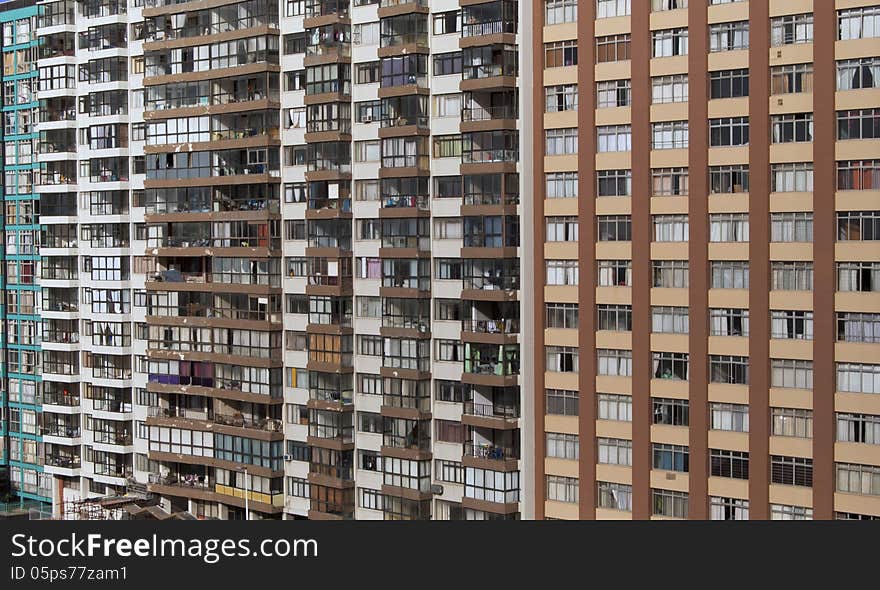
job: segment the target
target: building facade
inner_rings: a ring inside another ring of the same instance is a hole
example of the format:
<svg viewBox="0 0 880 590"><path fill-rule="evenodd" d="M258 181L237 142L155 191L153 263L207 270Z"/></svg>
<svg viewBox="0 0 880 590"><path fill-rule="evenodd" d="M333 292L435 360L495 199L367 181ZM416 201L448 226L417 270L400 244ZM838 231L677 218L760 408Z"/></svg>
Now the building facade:
<svg viewBox="0 0 880 590"><path fill-rule="evenodd" d="M535 101L546 107L531 114L544 157L530 182L536 208L532 230L545 244L534 250L537 321L535 344L530 356L536 367L536 517L567 519L620 518L763 519L878 518L878 495L878 358L877 229L880 96L877 79L879 6L869 1L807 2L706 0L596 1L555 0L533 4L534 54Z"/></svg>

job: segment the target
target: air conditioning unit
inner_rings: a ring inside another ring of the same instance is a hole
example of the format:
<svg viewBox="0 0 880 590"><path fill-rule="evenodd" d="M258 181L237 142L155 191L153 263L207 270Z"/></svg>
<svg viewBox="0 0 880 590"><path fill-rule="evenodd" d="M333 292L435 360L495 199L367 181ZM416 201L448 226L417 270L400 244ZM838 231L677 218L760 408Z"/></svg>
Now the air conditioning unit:
<svg viewBox="0 0 880 590"><path fill-rule="evenodd" d="M444 489L442 485L438 484L432 484L431 487L431 493L437 495L442 495L444 491Z"/></svg>
<svg viewBox="0 0 880 590"><path fill-rule="evenodd" d="M283 456L283 460L286 462L292 461L293 460L293 456L290 454L284 454Z"/></svg>

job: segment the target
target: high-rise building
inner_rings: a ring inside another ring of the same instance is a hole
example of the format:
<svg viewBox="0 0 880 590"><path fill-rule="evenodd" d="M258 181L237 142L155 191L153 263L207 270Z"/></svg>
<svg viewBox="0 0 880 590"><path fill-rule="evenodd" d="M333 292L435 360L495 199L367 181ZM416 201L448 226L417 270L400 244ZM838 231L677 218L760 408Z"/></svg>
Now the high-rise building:
<svg viewBox="0 0 880 590"><path fill-rule="evenodd" d="M568 519L616 518L779 519L880 517L880 438L880 367L877 228L880 180L880 8L875 1L547 0L532 4L534 71L535 112L536 170L529 182L536 210L531 229L544 245L533 250L536 336L528 357L534 364L536 517Z"/></svg>

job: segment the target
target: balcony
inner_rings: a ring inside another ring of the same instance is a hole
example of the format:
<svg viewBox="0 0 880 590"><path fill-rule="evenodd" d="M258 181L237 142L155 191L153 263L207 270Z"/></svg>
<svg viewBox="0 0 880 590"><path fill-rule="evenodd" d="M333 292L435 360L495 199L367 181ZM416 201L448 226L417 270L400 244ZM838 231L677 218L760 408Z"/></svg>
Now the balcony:
<svg viewBox="0 0 880 590"><path fill-rule="evenodd" d="M463 403L463 415L485 418L494 418L506 420L514 420L520 417L520 410L518 400L513 400L506 402L483 402L469 401Z"/></svg>
<svg viewBox="0 0 880 590"><path fill-rule="evenodd" d="M43 404L57 406L79 408L81 401L79 394L70 393L65 390L61 392L44 392L43 397Z"/></svg>
<svg viewBox="0 0 880 590"><path fill-rule="evenodd" d="M402 394L393 394L385 393L383 396L383 407L413 410L422 413L431 413L431 399L430 395L426 396L418 396Z"/></svg>
<svg viewBox="0 0 880 590"><path fill-rule="evenodd" d="M309 19L327 16L335 16L341 19L345 19L349 17L349 8L350 4L349 0L307 0L305 6L305 18Z"/></svg>
<svg viewBox="0 0 880 590"><path fill-rule="evenodd" d="M61 421L47 423L43 425L42 432L43 436L49 436L73 439L81 437L81 429L78 416L77 415L76 423Z"/></svg>
<svg viewBox="0 0 880 590"><path fill-rule="evenodd" d="M514 105L507 105L491 106L485 107L478 104L473 105L475 106L463 107L461 112L462 122L477 122L497 120L514 120L518 118L518 108Z"/></svg>
<svg viewBox="0 0 880 590"><path fill-rule="evenodd" d="M161 418L179 418L192 421L207 422L220 425L253 430L278 433L283 432L283 422L279 419L244 414L240 412L230 413L216 413L210 409L198 409L170 406L166 407L148 407L148 417Z"/></svg>
<svg viewBox="0 0 880 590"><path fill-rule="evenodd" d="M466 441L463 445L463 457L468 458L481 459L491 461L517 461L519 458L519 451L511 446L500 445L489 442L482 442Z"/></svg>
<svg viewBox="0 0 880 590"><path fill-rule="evenodd" d="M77 114L73 97L64 96L60 97L55 97L41 101L41 105L39 111L41 123L52 123L76 120Z"/></svg>
<svg viewBox="0 0 880 590"><path fill-rule="evenodd" d="M81 466L81 459L79 455L73 455L53 453L48 453L44 455L44 465L54 467L69 469L79 469Z"/></svg>
<svg viewBox="0 0 880 590"><path fill-rule="evenodd" d="M476 375L511 377L519 374L520 366L520 353L518 345L499 345L467 342L465 346L464 373Z"/></svg>
<svg viewBox="0 0 880 590"><path fill-rule="evenodd" d="M494 35L508 34L515 35L517 31L517 2L508 0L462 6L462 38L479 37Z"/></svg>

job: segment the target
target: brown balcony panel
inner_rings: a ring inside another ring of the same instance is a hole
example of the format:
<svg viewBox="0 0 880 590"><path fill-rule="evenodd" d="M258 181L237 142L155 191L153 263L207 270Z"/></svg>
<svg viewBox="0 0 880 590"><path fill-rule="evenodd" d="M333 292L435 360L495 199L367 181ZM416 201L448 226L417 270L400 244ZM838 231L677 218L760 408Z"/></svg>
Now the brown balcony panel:
<svg viewBox="0 0 880 590"><path fill-rule="evenodd" d="M180 497L213 502L218 502L243 508L245 504L244 499L229 495L216 493L210 489L197 486L179 485L148 484L148 490L158 495ZM249 509L260 513L277 514L283 512L283 506L275 506L250 499L248 503ZM254 473L249 466L249 473Z"/></svg>
<svg viewBox="0 0 880 590"><path fill-rule="evenodd" d="M407 85L402 85L387 87L380 87L378 90L378 98L388 98L413 95L429 95L430 91L428 88L420 86L416 84L405 84Z"/></svg>
<svg viewBox="0 0 880 590"><path fill-rule="evenodd" d="M267 25L260 26L243 29L233 30L210 34L155 41L144 41L143 46L143 52L161 51L180 48L193 47L201 45L212 44L263 35L280 35L280 29Z"/></svg>
<svg viewBox="0 0 880 590"><path fill-rule="evenodd" d="M244 77L256 74L270 72L281 72L280 65L274 64L270 64L263 62L243 65L234 67L203 71L172 74L149 77L145 77L143 82L144 86L161 85L172 83L200 81L231 77Z"/></svg>
<svg viewBox="0 0 880 590"><path fill-rule="evenodd" d="M309 323L306 327L306 332L314 334L345 335L353 334L353 328L350 326L344 326L337 324L321 324Z"/></svg>
<svg viewBox="0 0 880 590"><path fill-rule="evenodd" d="M418 207L384 207L379 209L379 218L407 218L430 217L430 210ZM382 174L385 172L395 171L400 169L388 169L380 168L379 173L380 177L396 177L401 176L395 172L394 174Z"/></svg>
<svg viewBox="0 0 880 590"><path fill-rule="evenodd" d="M303 63L305 67L318 66L327 64L340 63L351 63L351 56L339 51L338 48L335 50L325 50L325 52L319 55L305 55Z"/></svg>
<svg viewBox="0 0 880 590"><path fill-rule="evenodd" d="M153 120L210 115L245 112L259 110L280 109L280 100L271 101L268 97L258 100L250 100L209 105L174 108L146 111L144 113L144 120Z"/></svg>
<svg viewBox="0 0 880 590"><path fill-rule="evenodd" d="M190 222L237 221L266 221L272 219L280 219L280 214L276 212L272 212L267 208L259 210L233 211L195 212L156 213L144 215L144 222L149 223Z"/></svg>
<svg viewBox="0 0 880 590"><path fill-rule="evenodd" d="M305 174L305 180L311 182L322 181L351 180L352 176L351 172L345 172L337 170L316 170L314 171L307 171Z"/></svg>
<svg viewBox="0 0 880 590"><path fill-rule="evenodd" d="M460 48L465 48L479 46L504 45L516 45L516 35L512 33L495 33L486 35L476 35L460 38L459 43Z"/></svg>
<svg viewBox="0 0 880 590"><path fill-rule="evenodd" d="M517 204L509 203L511 204L462 204L460 207L460 214L462 217L469 216L485 216L508 215L517 215Z"/></svg>
<svg viewBox="0 0 880 590"><path fill-rule="evenodd" d="M384 287L380 287L380 297L401 298L430 298L432 292L420 290L414 288L396 287Z"/></svg>
<svg viewBox="0 0 880 590"><path fill-rule="evenodd" d="M460 174L465 175L494 174L515 173L517 170L517 161L511 161L509 162L490 162L468 163L462 163L460 166Z"/></svg>
<svg viewBox="0 0 880 590"><path fill-rule="evenodd" d="M274 287L266 285L259 285L237 284L217 282L212 282L204 280L198 281L176 282L148 280L145 285L147 291L187 291L210 292L233 293L260 295L281 294L281 287Z"/></svg>
<svg viewBox="0 0 880 590"><path fill-rule="evenodd" d="M305 257L326 258L336 259L343 258L351 257L351 251L338 248L326 247L305 247Z"/></svg>
<svg viewBox="0 0 880 590"><path fill-rule="evenodd" d="M325 373L353 373L354 369L352 365L343 363L342 361L338 362L318 362L311 359L307 361L306 369L310 371L317 371Z"/></svg>
<svg viewBox="0 0 880 590"><path fill-rule="evenodd" d="M510 301L518 301L519 290L508 290L494 289L490 290L482 289L463 289L461 293L461 300L489 301L497 301L501 302Z"/></svg>
<svg viewBox="0 0 880 590"><path fill-rule="evenodd" d="M518 334L512 333L502 333L498 332L494 333L470 331L463 328L460 334L462 342L493 344L515 344L518 340Z"/></svg>
<svg viewBox="0 0 880 590"><path fill-rule="evenodd" d="M195 328L206 327L231 328L257 330L261 331L282 330L282 324L265 321L237 319L216 317L170 316L146 316L146 325L169 326L183 326Z"/></svg>
<svg viewBox="0 0 880 590"><path fill-rule="evenodd" d="M430 500L433 496L430 492L422 492L418 490L407 488L394 486L383 484L381 488L382 493L384 494L416 501Z"/></svg>
<svg viewBox="0 0 880 590"><path fill-rule="evenodd" d="M324 209L307 209L305 213L305 218L308 220L333 219L352 219L353 215L351 211L347 211L337 208L326 208Z"/></svg>
<svg viewBox="0 0 880 590"><path fill-rule="evenodd" d="M330 487L338 489L354 488L355 484L354 480L347 480L319 473L309 472L308 475L308 481L313 484Z"/></svg>
<svg viewBox="0 0 880 590"><path fill-rule="evenodd" d="M149 8L144 6L142 14L146 18L163 15L204 10L235 4L241 0L192 0L194 1L175 4L168 4Z"/></svg>
<svg viewBox="0 0 880 590"><path fill-rule="evenodd" d="M518 376L514 375L504 376L506 375L480 374L462 372L461 382L464 383L476 385L502 387L511 387L518 385Z"/></svg>
<svg viewBox="0 0 880 590"><path fill-rule="evenodd" d="M498 503L466 497L462 497L461 507L481 511L497 514L513 514L519 511L519 507L518 503Z"/></svg>
<svg viewBox="0 0 880 590"><path fill-rule="evenodd" d="M383 405L380 409L380 412L382 416L412 420L430 420L433 415L429 412L424 412L416 408L404 408L400 407Z"/></svg>
<svg viewBox="0 0 880 590"><path fill-rule="evenodd" d="M431 258L431 251L421 250L417 248L390 248L380 247L379 252L379 258L401 258L405 259L420 258Z"/></svg>
<svg viewBox="0 0 880 590"><path fill-rule="evenodd" d="M418 166L413 166L409 167L380 167L379 172L379 178L399 178L401 177L430 176L430 170L427 168L422 168ZM392 209L408 209L405 207L395 207ZM426 156L424 164L427 166L427 158Z"/></svg>
<svg viewBox="0 0 880 590"><path fill-rule="evenodd" d="M422 331L415 328L394 327L386 326L382 326L380 329L380 335L384 337L401 338L431 339L431 331Z"/></svg>
<svg viewBox="0 0 880 590"><path fill-rule="evenodd" d="M164 384L153 382L148 382L146 389L149 392L163 394L183 394L213 398L248 402L261 404L274 405L284 405L284 398L272 398L267 395L244 392L237 390L226 389L192 385L168 384Z"/></svg>
<svg viewBox="0 0 880 590"><path fill-rule="evenodd" d="M272 351L276 358L258 358L239 355L208 352L187 352L152 349L148 349L147 353L148 358L170 360L208 361L218 363L243 365L262 368L276 368L281 361L282 356L280 351Z"/></svg>
<svg viewBox="0 0 880 590"><path fill-rule="evenodd" d="M338 92L329 92L331 93L311 94L306 94L304 98L304 103L306 106L315 104L319 104L335 102L351 102L351 96Z"/></svg>
<svg viewBox="0 0 880 590"><path fill-rule="evenodd" d="M346 283L341 285L306 285L306 295L313 296L326 296L337 297L352 296L352 286L350 281Z"/></svg>
<svg viewBox="0 0 880 590"><path fill-rule="evenodd" d="M339 438L330 439L311 436L308 436L306 441L308 445L323 448L340 451L354 450L354 442L345 442Z"/></svg>
<svg viewBox="0 0 880 590"><path fill-rule="evenodd" d="M145 154L156 154L205 151L271 147L281 145L279 130L274 130L267 134L257 134L252 136L231 139L222 137L218 132L210 142L201 142L177 144L168 144L145 146L144 150Z"/></svg>
<svg viewBox="0 0 880 590"><path fill-rule="evenodd" d="M482 428L489 428L497 430L516 430L519 426L519 421L515 418L509 418L498 416L479 416L471 414L463 413L461 419L462 424Z"/></svg>
<svg viewBox="0 0 880 590"><path fill-rule="evenodd" d="M460 81L460 91L475 91L497 89L505 88L510 89L514 89L517 85L515 76L493 76L481 78L473 78Z"/></svg>
<svg viewBox="0 0 880 590"><path fill-rule="evenodd" d="M395 6L379 7L377 12L380 19L414 13L429 14L429 7L420 5L418 2L408 2L406 3L402 3Z"/></svg>
<svg viewBox="0 0 880 590"><path fill-rule="evenodd" d="M408 137L421 135L426 136L430 135L430 130L424 127L421 127L417 125L399 125L395 126L379 127L378 136L380 139L394 137Z"/></svg>
<svg viewBox="0 0 880 590"><path fill-rule="evenodd" d="M380 448L380 452L382 456L404 459L415 460L431 460L433 456L431 452L426 450L421 450L413 448L401 448L382 445Z"/></svg>
<svg viewBox="0 0 880 590"><path fill-rule="evenodd" d="M516 259L518 247L462 247L460 253L461 258L482 259L501 259L505 258Z"/></svg>
<svg viewBox="0 0 880 590"><path fill-rule="evenodd" d="M277 255L278 251L263 247L230 247L226 248L220 247L161 247L159 248L147 248L147 252L151 255L162 257L208 257L221 256L251 258L268 258Z"/></svg>
<svg viewBox="0 0 880 590"><path fill-rule="evenodd" d="M334 131L310 132L305 133L304 138L306 143L337 142L351 142L351 134L336 130Z"/></svg>
<svg viewBox="0 0 880 590"><path fill-rule="evenodd" d="M310 509L308 512L308 520L344 520L344 517L341 515L328 513Z"/></svg>
<svg viewBox="0 0 880 590"><path fill-rule="evenodd" d="M350 24L350 16L338 13L324 15L308 16L303 19L303 28L305 29L316 28L334 24Z"/></svg>
<svg viewBox="0 0 880 590"><path fill-rule="evenodd" d="M275 431L224 424L209 420L199 420L174 416L148 416L146 420L147 425L165 426L174 427L206 432L214 432L266 441L274 441L283 440L284 436L281 428Z"/></svg>
<svg viewBox="0 0 880 590"><path fill-rule="evenodd" d="M306 405L309 409L323 410L328 411L353 412L355 406L351 403L345 403L338 401L333 401L310 399L308 399Z"/></svg>
<svg viewBox="0 0 880 590"><path fill-rule="evenodd" d="M167 452L149 451L147 456L153 460L168 462L182 463L190 465L198 465L218 468L236 471L245 465L244 464L208 457L198 456L186 454L179 454ZM255 465L247 465L249 474L264 477L283 477L284 471L274 471L269 468Z"/></svg>
<svg viewBox="0 0 880 590"><path fill-rule="evenodd" d="M388 367L380 367L380 374L384 377L390 377L417 380L430 379L432 373L428 372L411 369Z"/></svg>
<svg viewBox="0 0 880 590"><path fill-rule="evenodd" d="M417 43L409 43L383 47L379 47L377 51L377 56L380 58L404 55L416 54L420 53L427 54L431 51L428 46Z"/></svg>
<svg viewBox="0 0 880 590"><path fill-rule="evenodd" d="M473 120L461 121L460 128L462 133L471 132L502 130L517 130L517 119L513 118L492 118L494 119L479 120L477 121Z"/></svg>
<svg viewBox="0 0 880 590"><path fill-rule="evenodd" d="M195 187L225 185L252 184L279 183L281 179L277 177L273 178L270 174L237 174L230 175L202 177L179 179L149 179L144 181L144 189L158 188Z"/></svg>
<svg viewBox="0 0 880 590"><path fill-rule="evenodd" d="M519 470L519 459L504 459L500 460L474 457L466 455L462 459L462 463L464 467L469 467L489 470L511 472Z"/></svg>

